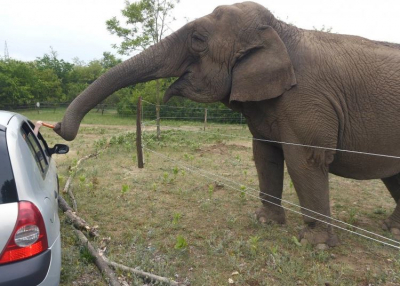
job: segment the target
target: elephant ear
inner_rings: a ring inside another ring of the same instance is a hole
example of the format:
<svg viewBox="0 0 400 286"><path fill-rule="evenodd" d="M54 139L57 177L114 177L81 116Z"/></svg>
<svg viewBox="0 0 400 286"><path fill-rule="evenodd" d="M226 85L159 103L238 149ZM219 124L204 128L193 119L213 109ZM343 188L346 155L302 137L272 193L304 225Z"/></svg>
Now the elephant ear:
<svg viewBox="0 0 400 286"><path fill-rule="evenodd" d="M230 101L238 101L242 102L251 101L258 101L275 98L279 96L296 84L296 80L292 64L285 46L279 36L273 28L269 26L261 26L257 31L254 40L248 40L249 36L246 37L247 42L244 48L241 52L232 71L232 86L231 90Z"/></svg>

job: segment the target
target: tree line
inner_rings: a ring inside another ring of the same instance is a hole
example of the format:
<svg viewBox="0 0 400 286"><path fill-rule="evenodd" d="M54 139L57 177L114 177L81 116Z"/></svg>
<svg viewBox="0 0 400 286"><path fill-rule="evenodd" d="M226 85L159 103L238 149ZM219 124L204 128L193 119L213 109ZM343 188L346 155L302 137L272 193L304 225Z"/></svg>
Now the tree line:
<svg viewBox="0 0 400 286"><path fill-rule="evenodd" d="M22 61L10 58L8 59L0 58L0 109L10 110L26 106L34 107L37 102L43 103L44 102L56 105L60 103L69 103L88 86L109 69L123 61L109 52L104 52L102 58L93 60L88 63L85 63L76 58L72 63L59 58L57 52L51 49L51 51L33 61ZM155 104L159 101L157 93L158 87L162 95L174 80L174 78L159 80L158 84L154 81L142 83L119 90L102 102L103 105L114 106L120 115L130 115L135 113L135 108L139 95L148 101ZM168 105L179 107L209 107L217 109L225 109L221 104L197 104L191 101L180 98L173 98ZM167 114L164 112L164 117L173 114Z"/></svg>
<svg viewBox="0 0 400 286"><path fill-rule="evenodd" d="M75 58L72 63L59 58L57 52L51 48L50 52L38 57L33 61L28 62L7 58L0 58L0 109L13 109L19 106L34 106L36 102L56 103L69 103L97 78L108 70L123 61L109 52L104 52L102 58L85 63ZM123 39L121 46L113 45L119 54L127 55L135 51L139 52L154 44L158 43L165 35L169 23L174 20L171 12L179 0L139 0L131 3L127 0L121 14L126 21L122 25L116 17L106 21L107 29L111 34L115 34ZM102 104L115 105L120 114L133 114L138 97L141 96L150 102L159 105L161 101L161 96L175 79L171 78L142 83L119 90L107 98ZM197 103L181 98L173 98L168 104L172 106L187 107L200 107ZM227 109L221 104L199 104L202 108Z"/></svg>

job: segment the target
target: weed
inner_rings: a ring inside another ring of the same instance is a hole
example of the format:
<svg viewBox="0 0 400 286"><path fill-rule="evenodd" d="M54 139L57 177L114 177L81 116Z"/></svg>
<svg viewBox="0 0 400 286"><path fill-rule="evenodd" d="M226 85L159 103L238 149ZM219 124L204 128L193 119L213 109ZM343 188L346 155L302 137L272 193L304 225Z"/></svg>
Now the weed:
<svg viewBox="0 0 400 286"><path fill-rule="evenodd" d="M260 238L259 236L250 236L250 237L248 241L249 246L251 255L254 256L257 254L259 246L259 242Z"/></svg>
<svg viewBox="0 0 400 286"><path fill-rule="evenodd" d="M386 215L387 213L386 209L385 209L381 207L374 209L373 213L379 215Z"/></svg>
<svg viewBox="0 0 400 286"><path fill-rule="evenodd" d="M173 173L175 178L176 178L179 172L179 169L176 165L173 169Z"/></svg>
<svg viewBox="0 0 400 286"><path fill-rule="evenodd" d="M125 184L123 184L121 190L121 195L125 195L129 190L129 185Z"/></svg>
<svg viewBox="0 0 400 286"><path fill-rule="evenodd" d="M92 255L87 247L84 246L80 248L80 258L87 263L94 263L95 259Z"/></svg>
<svg viewBox="0 0 400 286"><path fill-rule="evenodd" d="M302 245L298 240L296 236L292 236L292 240L296 246L301 247L302 247Z"/></svg>
<svg viewBox="0 0 400 286"><path fill-rule="evenodd" d="M240 193L240 198L241 202L245 202L246 198L246 186L242 185L240 187L241 192Z"/></svg>
<svg viewBox="0 0 400 286"><path fill-rule="evenodd" d="M84 175L80 175L79 178L80 184L83 184L85 182L86 178L87 177L83 174Z"/></svg>
<svg viewBox="0 0 400 286"><path fill-rule="evenodd" d="M208 187L208 192L210 201L212 198L212 196L214 192L214 185L212 184L211 183Z"/></svg>
<svg viewBox="0 0 400 286"><path fill-rule="evenodd" d="M182 214L180 213L174 213L172 223L173 225L177 225L179 221L182 217Z"/></svg>
<svg viewBox="0 0 400 286"><path fill-rule="evenodd" d="M349 217L347 221L347 223L352 224L350 225L354 225L357 221L357 209L353 208L352 207L349 211Z"/></svg>
<svg viewBox="0 0 400 286"><path fill-rule="evenodd" d="M94 184L92 181L90 182L86 185L87 187L87 189L88 191L93 193L94 189Z"/></svg>
<svg viewBox="0 0 400 286"><path fill-rule="evenodd" d="M167 184L170 183L171 180L169 180L169 174L166 172L164 172L163 175L163 184Z"/></svg>
<svg viewBox="0 0 400 286"><path fill-rule="evenodd" d="M186 240L182 235L178 235L176 239L176 243L174 247L174 248L178 250L185 249L188 245L187 241Z"/></svg>

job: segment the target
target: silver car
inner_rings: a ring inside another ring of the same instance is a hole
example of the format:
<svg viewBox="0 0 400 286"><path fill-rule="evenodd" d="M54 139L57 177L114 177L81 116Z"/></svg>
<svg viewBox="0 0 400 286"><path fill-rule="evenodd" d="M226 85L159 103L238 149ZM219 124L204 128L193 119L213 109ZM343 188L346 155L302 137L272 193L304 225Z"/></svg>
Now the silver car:
<svg viewBox="0 0 400 286"><path fill-rule="evenodd" d="M40 132L36 136L33 131L34 125L26 117L12 112L0 111L0 285L58 285L60 280L61 258L60 223L58 215L58 180L55 163L51 156L55 153L64 154L68 152L68 146L61 144L57 144L52 148L48 147Z"/></svg>

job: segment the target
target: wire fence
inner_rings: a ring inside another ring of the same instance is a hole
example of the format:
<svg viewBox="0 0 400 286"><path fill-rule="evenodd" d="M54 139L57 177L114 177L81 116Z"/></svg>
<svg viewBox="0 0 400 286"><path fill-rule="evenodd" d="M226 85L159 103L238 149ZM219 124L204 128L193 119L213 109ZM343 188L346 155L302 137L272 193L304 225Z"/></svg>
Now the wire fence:
<svg viewBox="0 0 400 286"><path fill-rule="evenodd" d="M270 204L275 205L302 216L310 218L336 228L350 233L400 250L400 242L395 240L340 220L303 207L290 201L279 198L263 192L258 189L246 186L241 182L236 182L225 177L215 172L208 171L192 165L188 166L187 164L168 155L163 154L147 146L146 142L143 142L143 149L153 154L186 170L191 172L194 176L198 176L210 182L221 181L227 188L249 195L247 196L258 198ZM219 130L216 132L205 131L207 130L200 128L196 130L184 130L187 132L200 133L206 135L215 135L251 141L261 141L271 143L276 143L284 145L288 145L299 148L309 148L322 149L339 152L352 153L362 155L383 157L385 158L400 159L398 156L387 154L380 154L368 152L362 152L354 150L350 150L331 148L288 142L284 142L269 140L261 138L256 138L236 135L229 131L233 130L226 130L229 134L223 133ZM153 120L146 121L143 125L148 126L157 127L156 120L153 116ZM169 126L168 129L177 132L183 131L180 127L173 127ZM178 118L186 118L177 112ZM148 138L153 139L154 135ZM280 202L277 205L276 201Z"/></svg>
<svg viewBox="0 0 400 286"><path fill-rule="evenodd" d="M181 106L159 105L143 100L142 113L142 120L151 120L157 117L157 105L160 109L159 116L160 120L188 121L193 122L202 122L228 124L245 124L246 120L241 113L234 112L226 107L214 108L190 106ZM136 118L137 106L136 104L97 104L89 113L96 113L103 116L126 117ZM70 103L68 102L43 102L38 105L37 104L13 105L4 106L4 110L10 110L18 112L25 111L36 111L39 113L49 113L64 112Z"/></svg>
<svg viewBox="0 0 400 286"><path fill-rule="evenodd" d="M194 166L189 166L183 162L172 158L147 147L144 147L145 150L152 153L168 162L171 162L183 169L189 171L195 176L199 176L210 182L220 181L228 188L237 192L243 193L251 197L259 199L268 203L285 209L296 214L318 221L333 227L350 233L400 250L400 242L384 236L353 225L306 208L300 206L292 202L285 200L279 198L244 185L217 174L214 172L210 172ZM264 197L280 201L282 204L278 204ZM297 210L290 207L292 207L299 209Z"/></svg>

